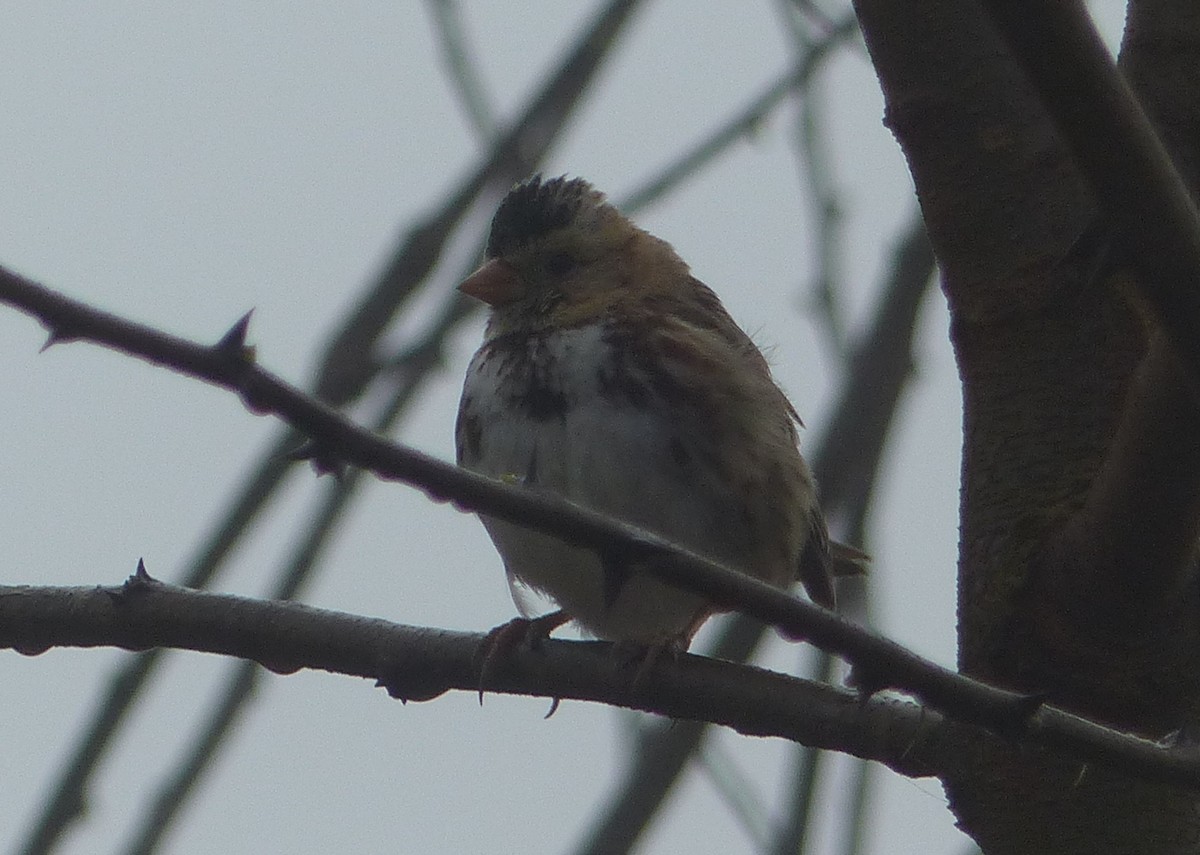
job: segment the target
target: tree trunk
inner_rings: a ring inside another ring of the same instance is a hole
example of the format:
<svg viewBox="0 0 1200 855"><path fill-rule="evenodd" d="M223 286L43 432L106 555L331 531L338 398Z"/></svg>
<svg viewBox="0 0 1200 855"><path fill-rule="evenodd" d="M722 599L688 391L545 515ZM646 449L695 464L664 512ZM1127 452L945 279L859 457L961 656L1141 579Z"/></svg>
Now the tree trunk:
<svg viewBox="0 0 1200 855"><path fill-rule="evenodd" d="M1200 467L1200 420L1173 353L1131 298L1137 274L1107 263L1120 249L1032 88L976 4L951 0L911 4L856 0L856 7L887 100L887 119L905 151L943 274L964 398L959 607L960 667L969 674L1016 689L1044 694L1050 702L1151 737L1160 737L1189 723L1200 699L1200 644L1194 559ZM1142 782L1016 745L995 750L982 747L943 779L957 818L987 853L1198 852L1200 814L1195 793ZM1195 104L1200 88L1195 33L1195 4L1146 4L1153 12L1133 10L1122 57L1131 81L1160 123L1168 120L1177 158L1199 151Z"/></svg>

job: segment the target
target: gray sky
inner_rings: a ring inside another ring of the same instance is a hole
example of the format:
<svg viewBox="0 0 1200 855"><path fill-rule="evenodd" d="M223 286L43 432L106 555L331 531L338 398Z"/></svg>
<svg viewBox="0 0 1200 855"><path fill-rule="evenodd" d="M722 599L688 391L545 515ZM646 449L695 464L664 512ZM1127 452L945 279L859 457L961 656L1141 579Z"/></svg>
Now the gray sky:
<svg viewBox="0 0 1200 855"><path fill-rule="evenodd" d="M250 336L265 367L297 383L307 380L316 349L412 218L426 211L473 166L479 147L446 83L424 3L177 3L6 3L0 50L9 72L0 76L0 234L0 263L101 307L188 337L213 341L246 310L256 308ZM572 845L619 766L628 720L607 708L568 702L547 722L544 701L459 694L403 707L363 681L304 672L271 679L167 845L171 852L562 852ZM6 584L114 584L143 556L152 575L174 580L243 471L275 434L276 424L249 414L232 395L83 344L38 353L44 331L22 315L0 309L0 427ZM774 3L654 1L638 15L594 95L545 170L584 175L618 200L787 68L790 56ZM778 376L810 427L821 425L840 376L806 310L810 224L791 146L791 111L785 110L682 190L639 217L641 224L671 242L769 353ZM939 293L925 307L915 381L888 452L871 541L878 627L947 666L954 663L954 577L960 401ZM482 631L514 615L498 558L477 521L401 486L373 483L334 543L310 603L409 623ZM881 123L882 99L864 54L849 49L833 64L824 93L836 145L834 173L848 220L845 299L855 325L867 319L882 263L914 203L899 149ZM0 851L9 851L27 827L120 652L53 651L35 659L1 653ZM175 655L102 771L85 820L64 851L93 853L117 850L229 663L202 655ZM501 117L510 117L594 5L547 2L463 3L491 99ZM952 853L964 847L935 780L908 781L883 770L870 851ZM286 495L219 581L222 590L260 596L324 485L298 466ZM747 851L748 839L703 776L692 773L643 851ZM461 375L481 333L478 323L458 338L447 369L403 426L400 438L448 460ZM785 744L722 733L720 740L772 805L788 768ZM793 671L801 652L774 638L766 660ZM1121 13L1111 1L1102 8L1113 31ZM450 263L439 274L449 290L458 267Z"/></svg>

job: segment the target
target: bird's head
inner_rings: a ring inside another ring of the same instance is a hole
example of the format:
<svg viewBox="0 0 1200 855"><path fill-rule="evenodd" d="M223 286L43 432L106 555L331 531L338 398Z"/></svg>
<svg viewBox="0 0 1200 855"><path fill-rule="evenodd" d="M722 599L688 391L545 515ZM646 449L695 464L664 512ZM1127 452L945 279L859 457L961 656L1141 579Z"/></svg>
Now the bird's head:
<svg viewBox="0 0 1200 855"><path fill-rule="evenodd" d="M488 332L490 338L508 333L570 327L600 319L623 302L678 281L688 270L669 245L636 227L585 180L562 177L546 180L536 175L513 188L502 201L492 221L484 264L459 285L459 290L488 304L493 309Z"/></svg>

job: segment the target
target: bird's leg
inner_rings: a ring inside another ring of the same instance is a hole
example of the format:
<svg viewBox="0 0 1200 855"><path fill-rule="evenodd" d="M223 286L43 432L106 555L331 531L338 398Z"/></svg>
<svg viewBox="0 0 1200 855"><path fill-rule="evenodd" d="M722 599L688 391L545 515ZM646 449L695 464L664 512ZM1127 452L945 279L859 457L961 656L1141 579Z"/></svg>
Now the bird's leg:
<svg viewBox="0 0 1200 855"><path fill-rule="evenodd" d="M616 642L614 648L615 654L624 658L623 664L631 666L636 663L637 668L630 686L631 692L634 696L639 695L649 684L649 677L654 668L666 654L675 663L687 651L694 636L701 626L713 613L713 609L707 605L699 610L685 629L675 636L643 645L632 642Z"/></svg>
<svg viewBox="0 0 1200 855"><path fill-rule="evenodd" d="M498 664L522 644L534 648L560 626L571 619L562 609L534 618L518 617L496 627L489 632L481 643L477 655L481 662L480 669L479 698L482 705L484 688L494 673Z"/></svg>
<svg viewBox="0 0 1200 855"><path fill-rule="evenodd" d="M677 637L649 643L633 641L618 641L613 644L613 654L621 668L636 668L630 685L630 693L636 698L650 685L650 675L659 662L666 656L676 662L680 655L686 651L687 641Z"/></svg>

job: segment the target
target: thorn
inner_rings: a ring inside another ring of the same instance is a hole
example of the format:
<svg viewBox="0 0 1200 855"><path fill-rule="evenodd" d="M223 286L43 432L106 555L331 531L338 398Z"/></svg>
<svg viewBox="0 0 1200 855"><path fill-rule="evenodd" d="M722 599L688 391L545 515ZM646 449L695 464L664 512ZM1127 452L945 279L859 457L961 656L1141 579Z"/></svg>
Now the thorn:
<svg viewBox="0 0 1200 855"><path fill-rule="evenodd" d="M301 443L293 449L284 453L284 459L295 462L311 460L319 456L320 452L318 443L311 439L306 438Z"/></svg>
<svg viewBox="0 0 1200 855"><path fill-rule="evenodd" d="M376 679L375 684L375 688L383 688L392 699L399 700L403 703L407 704L407 698L401 694L400 689L390 681L381 677Z"/></svg>
<svg viewBox="0 0 1200 855"><path fill-rule="evenodd" d="M246 345L246 339L250 320L254 310L252 308L237 321L230 328L214 346L215 350L236 356L249 361L253 361L255 355L254 348Z"/></svg>
<svg viewBox="0 0 1200 855"><path fill-rule="evenodd" d="M551 705L543 718L547 720L552 717L559 708L561 701L560 697L555 696L552 699Z"/></svg>
<svg viewBox="0 0 1200 855"><path fill-rule="evenodd" d="M64 332L58 327L50 327L45 341L39 350L39 354L44 353L55 345L72 341L77 339L77 337Z"/></svg>
<svg viewBox="0 0 1200 855"><path fill-rule="evenodd" d="M1013 699L1011 716L1005 716L1003 721L998 723L997 732L1014 739L1020 738L1028 732L1034 717L1050 698L1050 693L1046 691L1038 691L1018 695Z"/></svg>
<svg viewBox="0 0 1200 855"><path fill-rule="evenodd" d="M534 650L557 628L571 619L564 611L558 610L536 618L517 617L492 629L484 638L476 652L476 660L479 664L478 702L483 705L485 685L490 682L498 668L522 645Z"/></svg>
<svg viewBox="0 0 1200 855"><path fill-rule="evenodd" d="M339 482L346 475L346 464L331 454L323 444L311 439L306 439L298 446L283 455L284 459L291 461L308 461L317 475L333 475Z"/></svg>
<svg viewBox="0 0 1200 855"><path fill-rule="evenodd" d="M346 474L347 468L345 463L330 456L320 456L312 458L310 464L318 477L325 475L331 475L339 482L343 480Z"/></svg>
<svg viewBox="0 0 1200 855"><path fill-rule="evenodd" d="M1017 713L1023 725L1028 725L1033 717L1050 699L1050 693L1046 691L1026 693L1018 698L1015 705Z"/></svg>
<svg viewBox="0 0 1200 855"><path fill-rule="evenodd" d="M118 600L125 596L135 594L159 583L147 571L143 559L139 558L137 567L132 575L128 577L114 597Z"/></svg>
<svg viewBox="0 0 1200 855"><path fill-rule="evenodd" d="M429 701L446 693L451 688L435 675L423 681L413 679L414 675L397 669L391 662L384 661L380 666L380 674L376 678L374 686L385 689L390 698L397 700L406 705L411 701L416 702Z"/></svg>
<svg viewBox="0 0 1200 855"><path fill-rule="evenodd" d="M1194 752L1200 747L1200 727L1191 723L1185 723L1182 727L1166 734L1157 741L1163 748L1187 750Z"/></svg>

